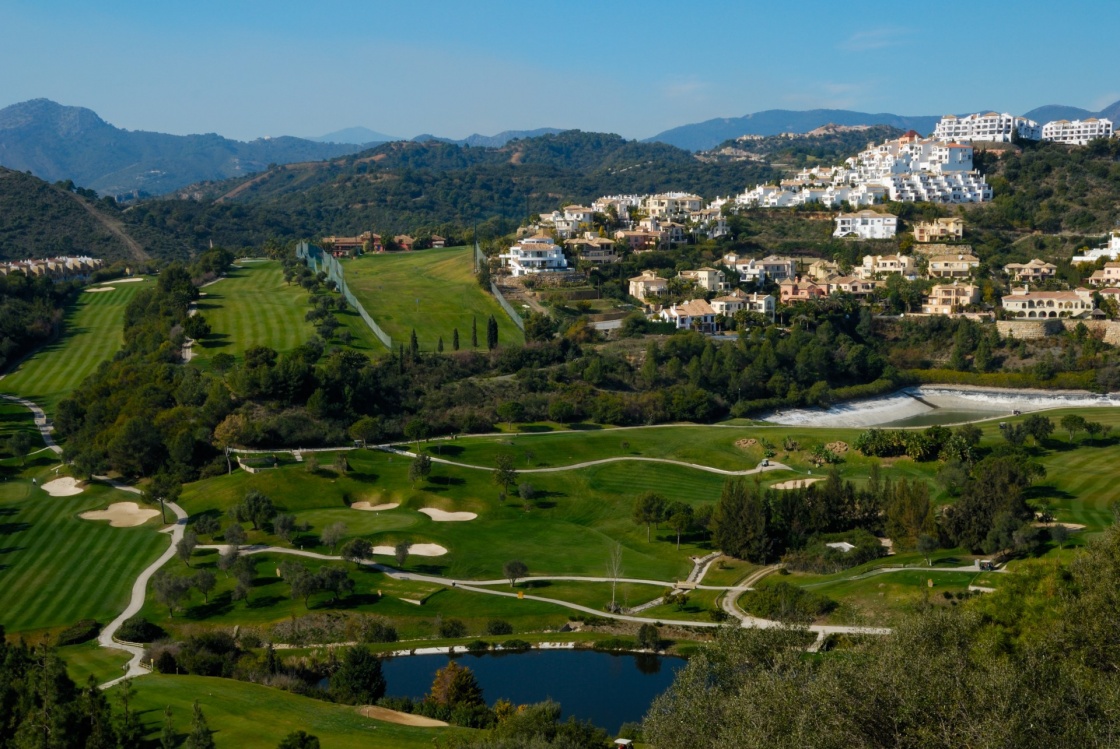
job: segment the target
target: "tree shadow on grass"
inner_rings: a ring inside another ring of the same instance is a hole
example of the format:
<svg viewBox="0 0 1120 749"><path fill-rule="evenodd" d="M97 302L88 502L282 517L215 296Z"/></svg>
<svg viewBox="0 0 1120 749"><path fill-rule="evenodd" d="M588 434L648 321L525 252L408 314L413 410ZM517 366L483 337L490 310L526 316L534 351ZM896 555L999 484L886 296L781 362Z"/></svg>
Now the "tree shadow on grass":
<svg viewBox="0 0 1120 749"><path fill-rule="evenodd" d="M425 450L426 453L439 457L450 458L455 458L461 456L466 449L457 445L445 444L429 445Z"/></svg>
<svg viewBox="0 0 1120 749"><path fill-rule="evenodd" d="M566 425L568 429L576 431L597 431L603 429L602 425L593 423L582 422L568 424Z"/></svg>
<svg viewBox="0 0 1120 749"><path fill-rule="evenodd" d="M258 595L249 598L246 602L246 607L252 609L260 609L272 607L288 599L284 597L276 595Z"/></svg>
<svg viewBox="0 0 1120 749"><path fill-rule="evenodd" d="M553 427L546 425L519 425L518 430L521 433L545 433L554 431Z"/></svg>
<svg viewBox="0 0 1120 749"><path fill-rule="evenodd" d="M1024 499L1029 500L1051 499L1056 500L1071 500L1077 498L1073 494L1050 485L1042 484L1044 485L1034 485L1025 489L1023 493Z"/></svg>
<svg viewBox="0 0 1120 749"><path fill-rule="evenodd" d="M553 581L547 580L538 580L528 579L530 580L525 580L520 583L522 587L530 589L539 589L551 587Z"/></svg>
<svg viewBox="0 0 1120 749"><path fill-rule="evenodd" d="M460 486L466 483L465 479L457 477L447 476L432 476L428 478L428 483L443 487Z"/></svg>
<svg viewBox="0 0 1120 749"><path fill-rule="evenodd" d="M0 523L0 536L10 535L15 533L24 531L30 528L32 524L22 521L17 522L5 523Z"/></svg>
<svg viewBox="0 0 1120 749"><path fill-rule="evenodd" d="M422 574L442 576L446 569L446 565L442 565L423 563L414 565L414 571Z"/></svg>

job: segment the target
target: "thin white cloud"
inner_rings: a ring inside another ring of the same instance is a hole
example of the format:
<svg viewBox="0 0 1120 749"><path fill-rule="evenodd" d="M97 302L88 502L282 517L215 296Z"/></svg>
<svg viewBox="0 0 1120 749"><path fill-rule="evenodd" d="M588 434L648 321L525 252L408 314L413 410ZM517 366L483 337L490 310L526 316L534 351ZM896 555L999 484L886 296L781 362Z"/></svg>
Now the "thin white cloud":
<svg viewBox="0 0 1120 749"><path fill-rule="evenodd" d="M899 46L906 43L908 38L912 32L908 29L900 27L880 27L856 32L838 44L837 48L843 51L854 52L864 52Z"/></svg>
<svg viewBox="0 0 1120 749"><path fill-rule="evenodd" d="M665 98L673 100L683 100L696 101L706 99L712 88L712 83L693 77L676 77L667 81L662 87L662 93Z"/></svg>

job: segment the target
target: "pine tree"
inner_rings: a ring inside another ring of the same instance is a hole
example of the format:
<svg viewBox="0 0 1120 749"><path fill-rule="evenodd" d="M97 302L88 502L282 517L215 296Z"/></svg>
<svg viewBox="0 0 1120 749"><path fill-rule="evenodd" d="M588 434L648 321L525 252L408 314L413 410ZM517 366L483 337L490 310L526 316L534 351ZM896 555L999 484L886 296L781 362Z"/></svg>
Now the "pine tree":
<svg viewBox="0 0 1120 749"><path fill-rule="evenodd" d="M471 344L472 348L478 348L477 317L472 317Z"/></svg>
<svg viewBox="0 0 1120 749"><path fill-rule="evenodd" d="M135 694L134 690L131 685L131 680L125 680L121 686L119 693L119 699L121 706L121 713L118 725L119 740L121 749L139 749L143 744L144 730L138 716L131 708L131 702Z"/></svg>
<svg viewBox="0 0 1120 749"><path fill-rule="evenodd" d="M453 351L458 351L460 347L459 334L457 328L453 329L452 346Z"/></svg>
<svg viewBox="0 0 1120 749"><path fill-rule="evenodd" d="M160 743L162 749L174 749L178 744L172 718L172 710L169 704L165 709L164 714L164 722L161 732Z"/></svg>
<svg viewBox="0 0 1120 749"><path fill-rule="evenodd" d="M405 370L405 359L404 344L402 343L399 348L398 364L400 373L403 374Z"/></svg>
<svg viewBox="0 0 1120 749"><path fill-rule="evenodd" d="M96 678L90 674L87 686L82 693L79 705L86 740L84 744L85 749L118 749L118 736L113 724L111 707L106 696L98 687Z"/></svg>
<svg viewBox="0 0 1120 749"><path fill-rule="evenodd" d="M437 343L437 352L441 354L444 350L444 346L442 336L439 336Z"/></svg>
<svg viewBox="0 0 1120 749"><path fill-rule="evenodd" d="M193 716L192 720L191 731L184 745L184 749L215 749L212 733L208 726L207 722L200 706L196 699L193 706Z"/></svg>
<svg viewBox="0 0 1120 749"><path fill-rule="evenodd" d="M410 342L409 346L410 350L410 354L413 361L417 360L419 356L419 347L418 340L415 329L412 329L410 337Z"/></svg>

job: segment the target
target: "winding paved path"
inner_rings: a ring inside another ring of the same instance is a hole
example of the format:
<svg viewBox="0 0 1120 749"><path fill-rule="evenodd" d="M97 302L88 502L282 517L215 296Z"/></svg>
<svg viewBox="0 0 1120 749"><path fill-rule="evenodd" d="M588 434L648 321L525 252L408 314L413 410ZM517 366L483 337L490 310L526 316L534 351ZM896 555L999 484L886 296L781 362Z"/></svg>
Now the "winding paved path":
<svg viewBox="0 0 1120 749"><path fill-rule="evenodd" d="M518 474L528 474L562 472L617 462L631 461L670 464L728 476L746 476L776 470L793 470L788 466L771 460L767 466L760 464L754 468L742 470L727 470L704 465L671 459L633 456L618 456L554 467L518 469ZM428 456L433 462L463 468L487 471L494 471L493 467L470 464L453 461L434 456ZM388 446L381 446L377 449L406 457L417 458L417 453Z"/></svg>
<svg viewBox="0 0 1120 749"><path fill-rule="evenodd" d="M53 424L39 406L31 401L11 395L4 394L0 394L0 397L12 402L15 402L27 408L32 412L35 425L42 437L46 446L57 454L62 454L62 449L54 440L52 435L53 429Z"/></svg>

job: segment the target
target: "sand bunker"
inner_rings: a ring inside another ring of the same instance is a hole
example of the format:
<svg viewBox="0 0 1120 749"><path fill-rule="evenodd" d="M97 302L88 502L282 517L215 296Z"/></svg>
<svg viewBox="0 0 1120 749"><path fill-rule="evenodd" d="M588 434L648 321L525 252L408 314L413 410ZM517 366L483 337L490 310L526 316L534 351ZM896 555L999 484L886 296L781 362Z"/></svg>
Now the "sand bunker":
<svg viewBox="0 0 1120 749"><path fill-rule="evenodd" d="M841 455L847 453L849 449L849 445L842 441L836 441L827 444L825 448L838 455Z"/></svg>
<svg viewBox="0 0 1120 749"><path fill-rule="evenodd" d="M150 519L160 515L159 510L149 509L142 509L136 502L119 502L111 505L105 510L84 512L79 517L89 520L109 520L112 527L132 527L141 525Z"/></svg>
<svg viewBox="0 0 1120 749"><path fill-rule="evenodd" d="M419 544L414 544L409 547L409 556L421 556L432 557L444 555L448 553L447 549L437 544L429 543L423 543ZM395 549L393 546L375 546L373 549L373 554L387 556L395 556Z"/></svg>
<svg viewBox="0 0 1120 749"><path fill-rule="evenodd" d="M472 512L449 512L433 508L423 508L418 511L427 515L433 520L437 522L460 522L473 520L477 518L477 514Z"/></svg>
<svg viewBox="0 0 1120 749"><path fill-rule="evenodd" d="M359 709L360 714L365 717L396 724L417 727L446 727L448 723L418 715L395 711L379 706L364 706Z"/></svg>
<svg viewBox="0 0 1120 749"><path fill-rule="evenodd" d="M379 511L396 509L399 505L399 503L389 503L376 505L372 505L367 501L360 501L350 505L351 509L366 511Z"/></svg>
<svg viewBox="0 0 1120 749"><path fill-rule="evenodd" d="M743 438L745 439L740 439L735 442L735 446L742 449L749 449L757 444L757 439L751 438Z"/></svg>
<svg viewBox="0 0 1120 749"><path fill-rule="evenodd" d="M72 496L82 493L83 487L79 486L77 480L71 477L61 477L42 484L42 489L52 496Z"/></svg>
<svg viewBox="0 0 1120 749"><path fill-rule="evenodd" d="M774 485L770 488L781 490L804 488L810 484L824 480L821 478L809 478L805 479L799 479L786 481Z"/></svg>
<svg viewBox="0 0 1120 749"><path fill-rule="evenodd" d="M128 278L124 278L106 281L102 283L106 284L126 283L137 282L141 282L145 279L137 277L130 277Z"/></svg>
<svg viewBox="0 0 1120 749"><path fill-rule="evenodd" d="M1036 527L1049 528L1057 526L1062 526L1069 530L1074 532L1083 530L1087 527L1083 524L1081 524L1058 522L1037 522L1033 524Z"/></svg>
<svg viewBox="0 0 1120 749"><path fill-rule="evenodd" d="M84 290L85 293L89 293L110 292L115 290L115 287L101 287L97 288L89 288Z"/></svg>

